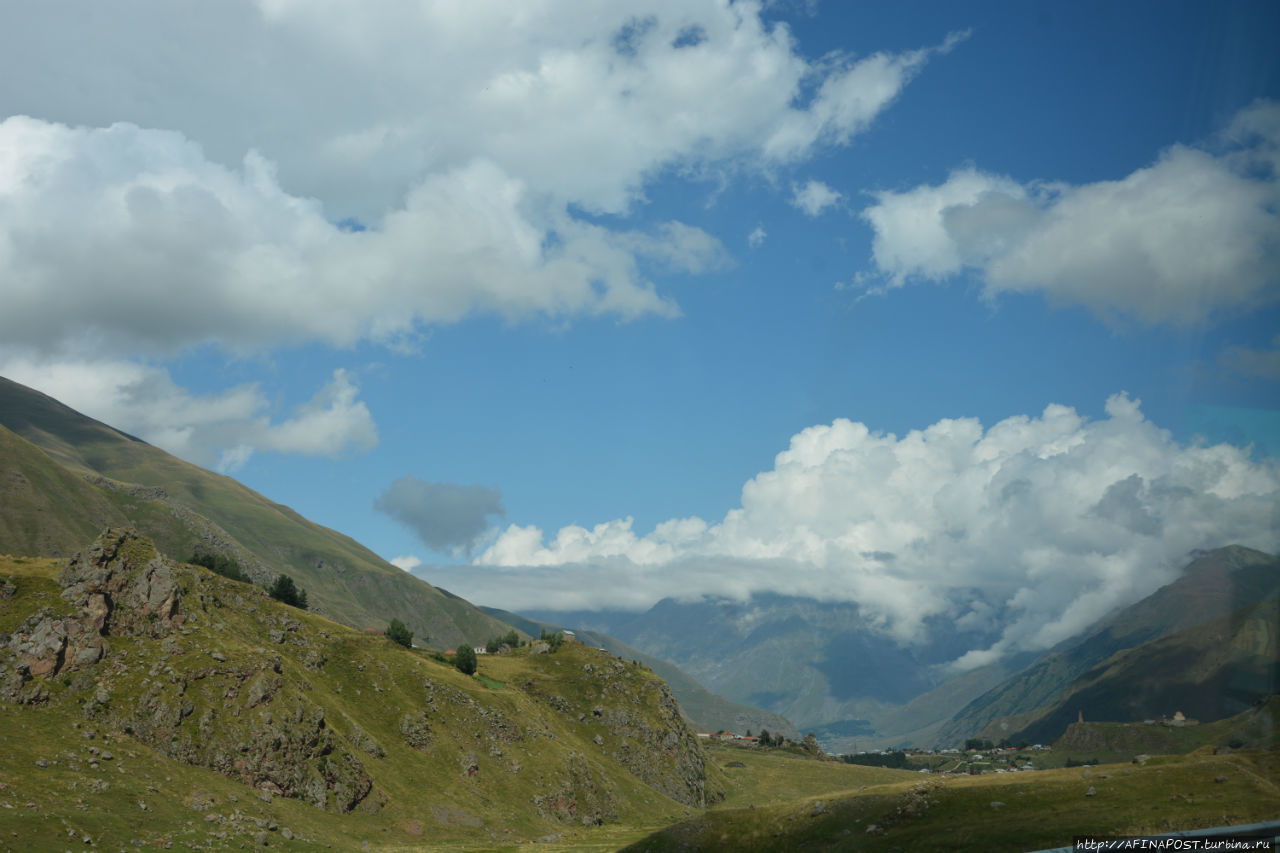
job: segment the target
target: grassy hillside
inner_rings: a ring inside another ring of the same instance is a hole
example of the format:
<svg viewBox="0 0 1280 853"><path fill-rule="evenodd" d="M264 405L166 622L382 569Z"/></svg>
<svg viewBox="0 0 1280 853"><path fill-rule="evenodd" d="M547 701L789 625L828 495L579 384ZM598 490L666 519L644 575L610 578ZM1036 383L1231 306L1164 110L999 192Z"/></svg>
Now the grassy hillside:
<svg viewBox="0 0 1280 853"><path fill-rule="evenodd" d="M1151 759L1142 765L1129 764L970 777L927 776L922 780L873 784L860 791L820 797L798 797L784 804L712 811L671 826L625 849L642 853L683 850L788 853L792 851L1021 851L1070 846L1075 835L1138 835L1273 820L1280 811L1280 754L1273 750L1217 755L1205 750L1191 755Z"/></svg>
<svg viewBox="0 0 1280 853"><path fill-rule="evenodd" d="M1273 696L1242 713L1225 719L1191 726L1170 726L1157 724L1105 722L1073 722L1054 744L1052 754L1056 756L1070 755L1078 761L1095 758L1102 761L1127 761L1138 755L1183 754L1205 747L1212 749L1256 749L1269 748L1277 743L1276 723L1280 718L1280 696Z"/></svg>
<svg viewBox="0 0 1280 853"><path fill-rule="evenodd" d="M1175 581L1102 622L1086 634L970 702L938 730L936 743L958 744L975 735L1000 718L1020 716L1055 703L1072 682L1119 651L1225 616L1243 606L1280 592L1280 558L1235 545L1198 555ZM1087 718L1098 716L1086 708Z"/></svg>
<svg viewBox="0 0 1280 853"><path fill-rule="evenodd" d="M185 557L200 550L234 556L257 583L268 582L280 573L289 574L307 593L313 610L355 627L384 628L391 618L400 618L419 636L442 648L507 632L508 627L463 600L444 593L393 566L347 536L313 523L233 480L185 462L139 440L86 417L29 388L0 377L0 495L5 499L5 517L0 523L0 552L34 556L68 556L108 524L131 523L169 554Z"/></svg>
<svg viewBox="0 0 1280 853"><path fill-rule="evenodd" d="M66 568L52 560L0 557L0 730L10 733L0 757L0 839L13 849L59 849L66 842L114 849L170 841L182 849L234 849L266 842L289 849L471 849L549 839L547 847L606 844L606 850L722 797L728 780L704 753L662 681L646 669L574 643L550 654L531 648L482 658L476 678L430 656L272 601L256 587L162 559L149 543L122 532L107 537Z"/></svg>
<svg viewBox="0 0 1280 853"><path fill-rule="evenodd" d="M92 539L105 527L124 523L128 520L115 504L81 476L66 469L24 438L0 425L0 505L5 509L0 515L0 541L2 549L16 554L63 556Z"/></svg>
<svg viewBox="0 0 1280 853"><path fill-rule="evenodd" d="M643 663L665 680L679 700L681 708L694 726L701 731L713 732L727 730L739 733L758 732L763 728L797 741L803 736L792 722L781 715L735 703L708 690L674 664L646 654L605 633L539 621L496 609L481 607L484 611L532 636L539 636L543 630L573 629L582 643L607 650L618 657Z"/></svg>

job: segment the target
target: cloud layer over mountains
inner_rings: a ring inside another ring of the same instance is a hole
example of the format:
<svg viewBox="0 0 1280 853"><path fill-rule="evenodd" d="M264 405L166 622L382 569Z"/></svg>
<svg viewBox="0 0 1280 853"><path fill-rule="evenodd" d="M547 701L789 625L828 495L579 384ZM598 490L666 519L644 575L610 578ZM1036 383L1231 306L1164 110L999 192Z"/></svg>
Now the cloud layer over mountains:
<svg viewBox="0 0 1280 853"><path fill-rule="evenodd" d="M470 597L510 608L643 608L664 597L745 596L763 591L856 602L902 643L921 639L926 617L947 614L962 628L1001 628L1004 637L991 649L971 651L959 664L978 665L1007 650L1046 648L1086 627L1110 610L1141 598L1174 577L1192 549L1238 543L1273 551L1280 545L1280 473L1272 461L1256 462L1236 447L1183 445L1143 417L1138 402L1120 393L1107 400L1107 418L1091 422L1066 406L1051 405L1038 417L1012 417L986 428L973 419L945 420L901 437L871 432L865 425L844 420L803 430L777 458L773 467L744 484L740 506L715 523L696 518L673 519L640 536L629 518L561 529L549 537L535 527L510 524L469 568L430 573L431 578Z"/></svg>

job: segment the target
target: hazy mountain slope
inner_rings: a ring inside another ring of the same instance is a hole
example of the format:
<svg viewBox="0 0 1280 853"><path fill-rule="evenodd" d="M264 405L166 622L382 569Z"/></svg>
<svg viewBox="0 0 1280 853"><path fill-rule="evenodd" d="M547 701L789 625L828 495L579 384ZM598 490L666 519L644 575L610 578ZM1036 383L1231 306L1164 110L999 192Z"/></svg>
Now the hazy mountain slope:
<svg viewBox="0 0 1280 853"><path fill-rule="evenodd" d="M995 640L995 634L960 633L942 617L931 621L932 640L924 646L902 649L867 624L856 606L773 595L758 596L746 602L706 599L689 603L666 599L644 613L534 612L538 620L597 628L653 656L669 660L716 693L732 700L784 714L802 730L816 730L826 748L836 752L906 743L915 745L954 744L978 733L993 720L1025 713L1054 701L1071 681L1119 650L1230 612L1244 603L1280 591L1280 560L1239 546L1197 555L1179 579L1047 654L1024 653L974 671L953 675L944 666L960 649L980 648Z"/></svg>
<svg viewBox="0 0 1280 853"><path fill-rule="evenodd" d="M1206 623L1188 628L1116 654L1072 682L1055 702L1024 728L1009 737L1044 743L1057 739L1082 711L1086 720L1126 722L1160 718L1181 711L1189 718L1210 722L1241 714L1258 701L1280 691L1280 596L1274 596Z"/></svg>
<svg viewBox="0 0 1280 853"><path fill-rule="evenodd" d="M578 627L543 622L493 608L481 607L484 611L534 637L539 636L542 630L574 630L580 641L591 646L605 649L624 660L636 660L648 666L667 682L679 701L682 710L694 726L701 731L728 731L758 733L762 728L798 741L802 735L791 721L781 715L733 702L711 692L672 663L646 654L608 634Z"/></svg>
<svg viewBox="0 0 1280 853"><path fill-rule="evenodd" d="M860 744L885 742L914 728L934 723L1008 673L999 671L986 682L973 677L913 708L902 722L894 717L906 703L943 685L950 677L936 666L954 657L954 649L994 639L983 634L958 632L947 620L933 619L934 638L923 646L904 649L873 628L855 605L768 594L745 601L710 599L688 602L665 599L644 613L534 612L537 618L559 624L584 625L600 629L653 656L671 661L711 690L733 701L760 707L784 715L803 731L815 730L828 750L845 751L857 739ZM930 706L940 716L928 720Z"/></svg>
<svg viewBox="0 0 1280 853"><path fill-rule="evenodd" d="M256 582L265 582L284 571L306 590L313 609L357 627L384 627L393 616L401 619L418 635L444 647L507 631L508 627L461 599L442 592L388 563L349 537L311 522L285 506L273 502L232 479L195 466L78 413L47 396L0 377L0 424L30 442L27 446L8 441L0 447L4 454L1 469L20 466L32 488L6 491L6 514L21 520L0 528L0 553L65 556L101 529L103 522L129 521L166 552L186 557L194 550L210 550L236 557ZM32 444L64 468L61 474L30 454Z"/></svg>
<svg viewBox="0 0 1280 853"><path fill-rule="evenodd" d="M527 841L603 822L668 820L722 796L723 776L706 758L663 682L647 670L575 643L545 655L530 648L481 660L482 682L428 656L272 601L260 589L166 560L148 542L117 528L65 566L44 559L0 557L0 723L11 736L0 756L1 798L25 811L0 813L6 841L17 849L54 849L71 825L101 847L124 848L135 838L175 840L181 849L262 846L257 835L278 822L306 841L357 850L365 838L390 848ZM271 834L270 844L286 846L287 835Z"/></svg>
<svg viewBox="0 0 1280 853"><path fill-rule="evenodd" d="M1069 641L1057 651L969 703L938 731L938 743L956 744L976 734L997 718L1022 715L1056 701L1070 683L1118 651L1224 616L1245 604L1280 592L1280 558L1240 546L1231 546L1197 555L1179 578L1139 602L1105 619L1079 639Z"/></svg>
<svg viewBox="0 0 1280 853"><path fill-rule="evenodd" d="M1013 656L957 675L900 707L888 710L876 719L876 735L853 738L826 737L823 741L831 751L848 752L879 749L894 746L930 746L937 742L938 731L955 711L1035 661L1037 656L1028 653Z"/></svg>

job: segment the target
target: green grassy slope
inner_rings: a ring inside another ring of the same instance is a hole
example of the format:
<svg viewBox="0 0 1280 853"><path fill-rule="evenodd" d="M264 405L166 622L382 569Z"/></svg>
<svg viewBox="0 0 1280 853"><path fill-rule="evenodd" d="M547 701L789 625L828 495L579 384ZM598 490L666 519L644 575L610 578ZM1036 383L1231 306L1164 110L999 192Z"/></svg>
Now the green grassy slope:
<svg viewBox="0 0 1280 853"><path fill-rule="evenodd" d="M574 629L581 643L607 650L619 658L638 661L645 664L666 681L679 700L681 708L693 725L701 731L712 732L727 730L742 734L749 731L757 733L763 728L774 734L780 734L797 741L803 736L794 724L784 716L730 701L708 690L674 664L646 654L607 634L543 622L493 608L481 607L486 612L536 638L543 630L558 631L567 628Z"/></svg>
<svg viewBox="0 0 1280 853"><path fill-rule="evenodd" d="M64 557L90 539L107 523L131 522L165 552L185 557L199 548L235 556L256 582L267 582L283 571L307 591L312 608L334 619L358 627L384 628L391 618L400 618L417 635L442 648L506 632L509 627L459 598L447 595L393 566L347 536L311 522L285 506L273 502L232 479L195 466L74 411L44 395L0 377L0 425L30 443L5 436L0 442L0 470L19 468L30 487L17 491L8 479L4 488L6 523L0 527L0 552ZM45 454L43 461L31 452L33 445Z"/></svg>
<svg viewBox="0 0 1280 853"><path fill-rule="evenodd" d="M956 745L977 734L998 718L1020 715L1052 704L1074 680L1117 652L1223 616L1247 604L1280 592L1280 558L1239 546L1231 546L1200 554L1178 579L1104 621L1081 638L1012 677L970 702L940 728L935 742Z"/></svg>
<svg viewBox="0 0 1280 853"><path fill-rule="evenodd" d="M76 547L92 540L103 527L124 523L127 517L112 501L78 475L66 469L24 438L0 425L0 534L3 550L30 555L68 556Z"/></svg>
<svg viewBox="0 0 1280 853"><path fill-rule="evenodd" d="M711 811L667 828L625 849L645 853L681 850L788 853L792 851L1025 851L1070 846L1075 835L1137 835L1274 820L1280 809L1280 753L1273 750L1217 755L1206 751L1190 755L1152 759L1142 766L1129 764L970 777L927 777L922 781L873 785L860 792L818 798L810 797L765 807Z"/></svg>
<svg viewBox="0 0 1280 853"><path fill-rule="evenodd" d="M1277 743L1276 723L1280 718L1280 696L1272 696L1240 714L1224 719L1191 726L1169 726L1157 724L1105 722L1071 722L1063 736L1054 742L1052 752L1039 755L1070 756L1076 760L1127 761L1138 755L1184 754L1206 747L1217 750L1237 748L1254 749L1268 748ZM1046 764L1038 755L1037 763Z"/></svg>
<svg viewBox="0 0 1280 853"><path fill-rule="evenodd" d="M500 656L481 656L480 677L469 677L427 655L272 601L259 589L189 566L170 566L178 596L173 618L126 607L120 594L107 619L106 653L97 663L76 663L70 649L47 678L22 665L41 626L76 623L80 608L62 597L58 562L0 556L0 731L8 732L0 758L0 845L22 850L61 849L64 843L112 850L170 840L180 849L237 849L262 843L286 849L488 849L554 837L544 849L603 843L609 850L641 828L654 829L722 796L727 783L682 720L667 687L648 670L575 643L545 655L528 648ZM145 590L154 552L148 544L126 538L110 562L128 590Z"/></svg>

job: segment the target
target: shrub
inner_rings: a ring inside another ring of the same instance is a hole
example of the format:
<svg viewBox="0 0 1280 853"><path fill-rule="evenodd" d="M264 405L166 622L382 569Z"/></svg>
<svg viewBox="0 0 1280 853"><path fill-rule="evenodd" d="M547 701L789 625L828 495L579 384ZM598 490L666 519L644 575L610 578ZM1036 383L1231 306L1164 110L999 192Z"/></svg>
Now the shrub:
<svg viewBox="0 0 1280 853"><path fill-rule="evenodd" d="M901 751L893 751L887 754L863 753L843 756L843 762L850 764L868 766L883 767L900 769L907 768L909 764L906 754Z"/></svg>
<svg viewBox="0 0 1280 853"><path fill-rule="evenodd" d="M250 578L245 574L236 559L219 554L193 554L187 562L201 566L230 579L247 583L251 582Z"/></svg>
<svg viewBox="0 0 1280 853"><path fill-rule="evenodd" d="M393 618L390 622L386 630L386 636L395 642L407 648L412 648L413 632L409 631L406 625L397 618Z"/></svg>
<svg viewBox="0 0 1280 853"><path fill-rule="evenodd" d="M520 646L519 636L515 630L511 630L506 634L489 639L486 644L486 651L491 654L499 652L504 645L514 649Z"/></svg>

